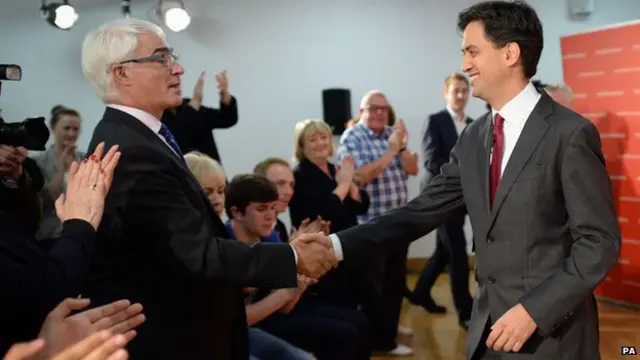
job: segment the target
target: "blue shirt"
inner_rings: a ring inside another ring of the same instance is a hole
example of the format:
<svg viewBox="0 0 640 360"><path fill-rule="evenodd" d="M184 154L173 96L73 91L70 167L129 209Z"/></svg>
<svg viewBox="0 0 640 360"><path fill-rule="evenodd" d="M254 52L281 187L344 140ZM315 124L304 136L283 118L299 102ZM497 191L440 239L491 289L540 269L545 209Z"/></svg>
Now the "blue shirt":
<svg viewBox="0 0 640 360"><path fill-rule="evenodd" d="M262 237L261 236L260 241L264 243L281 243L283 242L279 235L275 229L272 229L271 233L266 237ZM225 224L227 231L229 235L232 240L237 240L233 231L230 220L228 220Z"/></svg>

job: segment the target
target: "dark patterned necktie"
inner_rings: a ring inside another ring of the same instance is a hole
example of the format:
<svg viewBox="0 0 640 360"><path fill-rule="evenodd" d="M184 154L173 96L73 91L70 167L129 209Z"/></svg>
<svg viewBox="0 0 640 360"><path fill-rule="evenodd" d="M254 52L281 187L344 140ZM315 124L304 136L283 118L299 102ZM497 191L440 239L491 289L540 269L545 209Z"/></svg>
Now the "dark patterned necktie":
<svg viewBox="0 0 640 360"><path fill-rule="evenodd" d="M490 203L493 205L494 200L500 180L504 148L504 135L503 126L504 120L501 115L496 113L493 128L493 136L492 159L490 167Z"/></svg>
<svg viewBox="0 0 640 360"><path fill-rule="evenodd" d="M159 133L166 141L169 145L180 158L183 162L184 161L183 154L173 135L169 129L163 124L162 125L159 132Z"/></svg>

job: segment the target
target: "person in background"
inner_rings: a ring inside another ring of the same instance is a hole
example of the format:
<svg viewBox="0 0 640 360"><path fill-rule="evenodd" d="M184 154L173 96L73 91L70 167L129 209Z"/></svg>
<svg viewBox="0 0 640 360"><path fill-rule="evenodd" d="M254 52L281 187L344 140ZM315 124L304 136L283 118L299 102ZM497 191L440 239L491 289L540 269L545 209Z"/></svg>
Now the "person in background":
<svg viewBox="0 0 640 360"><path fill-rule="evenodd" d="M48 311L66 297L77 297L81 292L89 273L96 230L102 219L103 203L109 190L113 173L120 156L115 146L102 158L104 146L102 143L88 160L79 165L75 162L71 163L69 175L69 188L56 201L56 214L60 219L63 229L60 236L48 253L44 252L34 240L35 230L25 228L22 224L31 224L37 221L20 218L28 215L39 218L39 202L34 200L40 189L31 185L31 177L38 168L27 169L19 163L20 158L0 157L0 163L13 166L13 170L0 173L0 177L15 181L15 187L6 188L3 182L0 201L23 207L28 206L38 208L30 211L15 212L5 209L0 213L0 232L2 236L0 243L0 271L2 275L0 301L2 308L3 327L0 332L0 353L4 353L12 343L33 339Z"/></svg>
<svg viewBox="0 0 640 360"><path fill-rule="evenodd" d="M402 120L396 121L393 127L389 125L389 112L391 107L385 95L376 89L365 94L361 100L359 122L342 134L338 154L338 162L350 155L355 164L355 182L370 196L370 204L367 213L358 216L359 225L368 222L405 204L408 200L407 178L418 174L418 154L407 150L408 133ZM400 313L406 289L406 261L409 240L397 239L402 246L377 255L369 261L369 268L365 271L366 279L363 285L365 292L362 296L362 310L367 316L372 327L374 350L393 356L406 356L413 354L413 349L403 344L398 344L396 338L399 332L404 335L412 335L411 329L399 326Z"/></svg>
<svg viewBox="0 0 640 360"><path fill-rule="evenodd" d="M434 252L422 269L414 290L409 296L409 300L413 303L421 306L430 313L446 313L446 308L435 303L431 295L431 290L438 277L448 265L451 289L460 324L463 328L467 329L473 301L469 291L469 269L466 240L463 228L466 214L462 214L438 228L436 238L436 247ZM446 109L431 115L426 119L423 127L422 154L426 175L422 183L423 190L430 181L440 173L440 168L450 160L450 153L462 132L472 120L464 111L469 98L470 88L469 80L462 74L454 73L445 78L443 92L446 103Z"/></svg>
<svg viewBox="0 0 640 360"><path fill-rule="evenodd" d="M573 110L573 102L574 98L572 90L568 86L564 84L547 84L544 88L551 97L553 99L559 104Z"/></svg>
<svg viewBox="0 0 640 360"><path fill-rule="evenodd" d="M247 321L251 360L312 360L313 356L279 338L253 326L253 325L276 311L286 308L290 310L297 301L297 290L293 289L276 289L263 299L247 304L245 308ZM203 188L209 200L220 218L227 218L225 211L225 200L226 176L219 163L205 154L197 152L190 152L185 155L185 160L189 169ZM248 293L253 289L247 288Z"/></svg>
<svg viewBox="0 0 640 360"><path fill-rule="evenodd" d="M338 167L329 161L335 154L330 127L323 120L307 119L295 125L294 132L294 160L297 166L293 169L294 189L290 205L291 225L299 228L305 220L320 218L328 222L328 231L335 232L358 224L357 216L367 212L370 203L368 194L354 183L355 161L349 156L345 156ZM361 268L351 267L346 264L342 264L330 271L316 284L310 287L306 293L312 294L320 301L327 304L344 307L356 310L360 303L360 287L363 280Z"/></svg>
<svg viewBox="0 0 640 360"><path fill-rule="evenodd" d="M366 317L356 311L328 306L303 296L313 279L298 275L298 287L273 291L267 288L252 289L248 297L247 318L251 324L296 346L312 353L320 360L369 360ZM277 189L273 182L263 176L252 174L234 176L227 188L225 206L229 219L227 229L232 238L252 246L256 245L272 232L272 225L276 217L276 206L279 196Z"/></svg>
<svg viewBox="0 0 640 360"><path fill-rule="evenodd" d="M224 195L226 184L226 179L224 171L219 162L205 154L197 151L193 151L188 153L184 156L187 166L196 179L202 187L213 208L223 221L226 221L226 215L224 211Z"/></svg>
<svg viewBox="0 0 640 360"><path fill-rule="evenodd" d="M59 236L62 229L61 223L56 215L54 203L58 196L65 191L70 164L74 161L81 161L86 154L76 148L81 129L82 122L79 113L75 110L58 104L51 111L50 125L53 135L54 142L45 152L34 157L45 179L45 184L40 194L43 204L43 218L36 236L39 240L55 239Z"/></svg>
<svg viewBox="0 0 640 360"><path fill-rule="evenodd" d="M207 155L221 164L221 157L218 150L213 133L213 129L226 129L235 126L238 121L238 110L236 98L230 94L226 71L216 74L216 78L220 99L219 109L210 108L203 105L204 97L204 89L206 73L202 71L195 85L192 97L183 99L182 104L177 107L167 110L163 114L161 120L173 134L178 145L184 152L198 151Z"/></svg>

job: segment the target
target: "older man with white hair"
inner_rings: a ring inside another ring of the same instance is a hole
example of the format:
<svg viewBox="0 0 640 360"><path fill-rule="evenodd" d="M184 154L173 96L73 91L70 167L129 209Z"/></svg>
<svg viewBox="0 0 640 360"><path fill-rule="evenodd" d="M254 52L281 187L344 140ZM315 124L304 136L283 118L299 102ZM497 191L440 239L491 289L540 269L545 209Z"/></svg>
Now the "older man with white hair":
<svg viewBox="0 0 640 360"><path fill-rule="evenodd" d="M180 78L184 71L160 28L149 22L133 19L121 19L106 24L87 35L82 50L82 66L86 77L107 108L93 135L88 151L102 141L108 147L119 143L122 156L114 175L110 194L105 202L104 216L99 230L91 274L84 294L100 305L123 297L144 304L147 321L128 348L133 359L248 359L247 329L241 286L268 288L296 288L299 282L323 275L335 262L334 253L314 240L318 235L302 235L288 244L258 244L252 247L228 240L226 230L197 181L191 176L173 136L160 120L164 110L181 104Z"/></svg>

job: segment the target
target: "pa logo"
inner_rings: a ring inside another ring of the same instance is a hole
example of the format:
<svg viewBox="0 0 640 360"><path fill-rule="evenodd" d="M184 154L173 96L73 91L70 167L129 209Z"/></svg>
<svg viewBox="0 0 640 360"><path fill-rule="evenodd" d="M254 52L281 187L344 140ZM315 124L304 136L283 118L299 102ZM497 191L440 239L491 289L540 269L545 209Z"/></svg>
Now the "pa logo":
<svg viewBox="0 0 640 360"><path fill-rule="evenodd" d="M628 355L632 356L635 355L639 355L635 346L621 346L621 355Z"/></svg>

